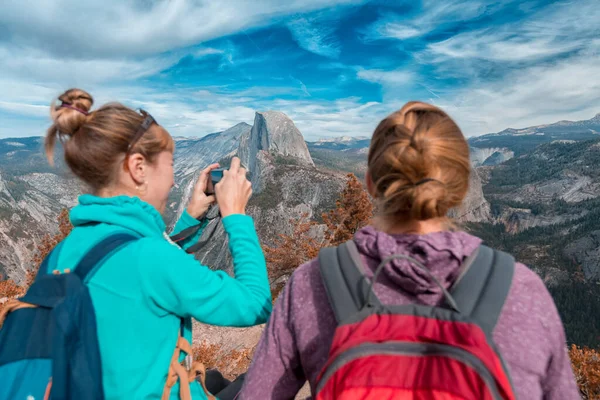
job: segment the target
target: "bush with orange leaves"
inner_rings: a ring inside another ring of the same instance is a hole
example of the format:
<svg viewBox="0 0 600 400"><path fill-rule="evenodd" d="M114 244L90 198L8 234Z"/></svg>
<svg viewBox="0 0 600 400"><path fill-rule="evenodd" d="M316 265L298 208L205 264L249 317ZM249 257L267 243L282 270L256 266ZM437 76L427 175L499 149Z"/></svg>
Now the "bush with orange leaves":
<svg viewBox="0 0 600 400"><path fill-rule="evenodd" d="M583 399L590 400L595 400L600 399L600 353L592 349L586 347L580 348L576 345L572 345L569 351L570 358L577 382Z"/></svg>
<svg viewBox="0 0 600 400"><path fill-rule="evenodd" d="M193 347L193 360L202 362L207 369L218 369L226 379L233 380L242 373L246 372L250 365L254 349L250 349L238 350L234 349L227 352L222 352L219 345L208 343L205 341Z"/></svg>
<svg viewBox="0 0 600 400"><path fill-rule="evenodd" d="M299 219L291 219L290 224L294 227L291 235L280 234L273 246L263 246L268 268L269 278L272 285L272 294L274 300L278 295L286 282L281 279L289 275L300 265L316 257L321 247L338 245L352 238L357 230L369 223L373 213L373 206L368 195L359 180L352 174L348 174L346 186L337 201L334 209L322 215L325 228L323 241L317 240L311 233L312 228L318 226L317 222L309 220L308 215L304 213Z"/></svg>
<svg viewBox="0 0 600 400"><path fill-rule="evenodd" d="M320 246L320 242L313 237L310 232L315 223L309 220L307 214L303 214L300 218L300 220L290 219L290 223L295 227L291 235L280 234L273 247L265 246L263 248L267 264L267 268L270 281L272 285L272 295L275 300L285 284L282 279L292 273L295 268L317 256Z"/></svg>
<svg viewBox="0 0 600 400"><path fill-rule="evenodd" d="M373 215L373 204L369 196L364 187L354 174L348 174L346 186L337 201L335 209L323 214L322 218L327 228L325 232L325 246L336 246L353 238L355 233L361 228L368 224Z"/></svg>

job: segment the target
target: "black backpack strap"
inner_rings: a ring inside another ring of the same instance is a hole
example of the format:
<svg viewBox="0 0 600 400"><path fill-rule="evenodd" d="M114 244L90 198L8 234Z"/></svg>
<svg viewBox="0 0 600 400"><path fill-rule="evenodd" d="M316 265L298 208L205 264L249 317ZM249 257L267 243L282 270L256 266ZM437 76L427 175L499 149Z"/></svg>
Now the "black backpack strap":
<svg viewBox="0 0 600 400"><path fill-rule="evenodd" d="M320 271L329 300L332 307L338 323L342 323L350 317L360 311L364 306L369 287L369 282L365 275L359 253L354 242L352 240L336 247L330 247L321 249L319 256ZM371 303L379 304L378 299L374 298Z"/></svg>
<svg viewBox="0 0 600 400"><path fill-rule="evenodd" d="M200 229L202 225L203 224L196 224L196 225L186 228L174 235L170 236L170 239L174 242L178 244L183 241L195 235Z"/></svg>
<svg viewBox="0 0 600 400"><path fill-rule="evenodd" d="M472 317L489 335L493 332L511 286L515 267L515 259L509 254L482 245L465 261L461 275L453 285L450 292L461 313Z"/></svg>
<svg viewBox="0 0 600 400"><path fill-rule="evenodd" d="M107 237L94 246L88 252L80 261L75 268L74 272L82 281L86 281L96 266L114 251L124 245L139 238L129 233L117 233Z"/></svg>

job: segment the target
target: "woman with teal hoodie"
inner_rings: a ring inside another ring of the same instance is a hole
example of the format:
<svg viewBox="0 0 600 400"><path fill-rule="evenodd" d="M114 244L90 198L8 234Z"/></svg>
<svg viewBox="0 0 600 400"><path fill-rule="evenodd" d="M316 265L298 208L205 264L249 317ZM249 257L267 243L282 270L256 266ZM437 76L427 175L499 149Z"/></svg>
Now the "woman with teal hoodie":
<svg viewBox="0 0 600 400"><path fill-rule="evenodd" d="M271 296L264 259L252 218L244 214L252 187L238 158L234 158L229 169L214 189L215 196L206 195L209 172L219 165L211 165L201 173L186 210L177 223L173 233L202 224L196 235L183 242L182 248L169 239L161 213L165 210L170 190L174 184L173 161L174 142L169 133L144 111L137 112L117 103L107 104L94 111L90 111L93 101L89 94L79 89L71 89L59 97L60 104L53 106L51 112L53 121L46 138L46 151L51 163L56 139L63 143L65 161L73 173L89 186L93 194L81 196L70 214L73 230L53 254L47 268L51 270L73 269L86 252L109 235L120 232L132 233L141 238L112 254L88 283L96 314L105 395L107 399L179 399L179 383L165 389L182 317L184 321L184 337L191 343L192 318L211 325L242 327L265 323L271 312ZM184 250L196 242L204 225L201 218L216 200L219 206L233 259L235 278L202 265ZM194 380L190 385L192 399L207 399L202 386Z"/></svg>

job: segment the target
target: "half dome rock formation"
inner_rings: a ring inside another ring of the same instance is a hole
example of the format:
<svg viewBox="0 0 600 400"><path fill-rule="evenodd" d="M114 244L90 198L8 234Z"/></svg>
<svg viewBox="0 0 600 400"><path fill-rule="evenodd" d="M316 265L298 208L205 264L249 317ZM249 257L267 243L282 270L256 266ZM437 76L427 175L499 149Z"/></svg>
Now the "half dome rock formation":
<svg viewBox="0 0 600 400"><path fill-rule="evenodd" d="M292 159L299 164L309 166L315 166L311 157L307 146L301 133L290 118L286 114L276 111L267 111L265 112L256 112L253 126L249 134L242 137L240 144L238 153L242 162L249 170L252 176L256 176L257 170L256 162L258 152L265 151L276 156L281 156Z"/></svg>

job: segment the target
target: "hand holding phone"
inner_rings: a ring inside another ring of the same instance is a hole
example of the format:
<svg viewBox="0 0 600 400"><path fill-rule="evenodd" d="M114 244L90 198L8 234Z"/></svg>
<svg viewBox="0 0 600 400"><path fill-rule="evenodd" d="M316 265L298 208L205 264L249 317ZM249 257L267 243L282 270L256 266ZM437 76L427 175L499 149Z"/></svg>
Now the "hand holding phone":
<svg viewBox="0 0 600 400"><path fill-rule="evenodd" d="M210 178L207 185L206 193L209 194L214 194L215 192L214 186L223 178L223 174L224 168L215 168L210 171Z"/></svg>
<svg viewBox="0 0 600 400"><path fill-rule="evenodd" d="M214 185L212 185L211 171L219 168L219 164L216 163L209 166L202 171L194 188L192 194L187 210L190 215L195 218L201 217L215 201L214 190ZM211 194L209 189L211 189L213 194ZM212 188L208 187L212 186Z"/></svg>
<svg viewBox="0 0 600 400"><path fill-rule="evenodd" d="M215 173L215 178L219 178L219 182L214 185L216 198L220 211L222 218L232 214L245 214L245 208L252 193L251 184L247 177L247 173L246 169L242 167L238 157L233 157L231 164L229 169L222 172L222 177L219 177L220 172Z"/></svg>

